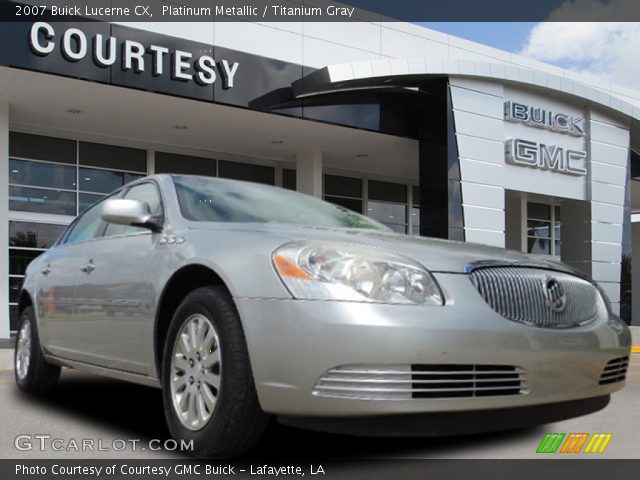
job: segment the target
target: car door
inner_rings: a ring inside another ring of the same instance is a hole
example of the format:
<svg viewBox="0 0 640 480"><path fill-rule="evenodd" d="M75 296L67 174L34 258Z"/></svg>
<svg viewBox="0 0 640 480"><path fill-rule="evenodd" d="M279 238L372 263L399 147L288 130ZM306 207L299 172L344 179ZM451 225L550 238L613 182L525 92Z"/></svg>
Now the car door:
<svg viewBox="0 0 640 480"><path fill-rule="evenodd" d="M38 276L36 301L42 344L52 353L61 357L73 359L82 359L83 339L81 333L77 326L75 314L75 296L78 283L81 281L85 262L84 253L90 242L100 231L103 224L101 217L102 201L84 212L70 225L57 244L44 254L40 267L34 274Z"/></svg>
<svg viewBox="0 0 640 480"><path fill-rule="evenodd" d="M153 330L152 305L155 300L147 266L152 251L162 235L145 228L113 224L107 224L101 236L93 240L84 255L86 269L76 291L76 314L83 333L86 355L85 361L105 367L141 374L153 374ZM123 198L139 200L147 203L153 216L162 217L163 211L159 188L152 180L132 185L124 194Z"/></svg>

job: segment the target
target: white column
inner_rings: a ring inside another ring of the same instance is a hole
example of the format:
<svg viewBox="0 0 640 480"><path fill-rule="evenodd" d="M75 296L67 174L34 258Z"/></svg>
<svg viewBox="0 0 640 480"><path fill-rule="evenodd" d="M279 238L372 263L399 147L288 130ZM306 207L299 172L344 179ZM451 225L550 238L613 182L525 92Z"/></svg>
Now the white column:
<svg viewBox="0 0 640 480"><path fill-rule="evenodd" d="M151 149L147 149L147 175L151 175L155 174L155 151Z"/></svg>
<svg viewBox="0 0 640 480"><path fill-rule="evenodd" d="M297 171L296 177L297 187L297 191L322 199L322 188L323 184L322 179L322 152L319 148L300 152L296 155Z"/></svg>
<svg viewBox="0 0 640 480"><path fill-rule="evenodd" d="M274 185L278 187L282 187L283 182L282 181L283 169L281 165L276 165L274 168L274 172L275 176L274 181L275 181Z"/></svg>
<svg viewBox="0 0 640 480"><path fill-rule="evenodd" d="M9 147L9 105L5 103L0 103L0 310L0 339L8 339L10 330L9 319L8 272L9 274L8 259L8 249L9 245L8 238L9 233L8 228L8 212L9 208L8 179L9 165L8 167Z"/></svg>
<svg viewBox="0 0 640 480"><path fill-rule="evenodd" d="M590 205L591 275L608 295L615 313L619 313L620 303L620 282L622 245L622 233L624 221L625 188L630 141L630 128L626 123L605 113L593 109L589 113L589 126L590 137L588 147L591 159L588 186Z"/></svg>
<svg viewBox="0 0 640 480"><path fill-rule="evenodd" d="M521 243L520 250L523 252L528 252L527 226L528 227L527 221L528 217L528 198L524 196L520 198L520 208L519 210L521 226L520 231L520 237Z"/></svg>
<svg viewBox="0 0 640 480"><path fill-rule="evenodd" d="M634 251L633 249L636 245L640 245L640 223L632 223L632 256L635 256L635 261L632 261L632 325L640 327L640 253L640 249ZM634 342L633 345L638 345L639 343Z"/></svg>

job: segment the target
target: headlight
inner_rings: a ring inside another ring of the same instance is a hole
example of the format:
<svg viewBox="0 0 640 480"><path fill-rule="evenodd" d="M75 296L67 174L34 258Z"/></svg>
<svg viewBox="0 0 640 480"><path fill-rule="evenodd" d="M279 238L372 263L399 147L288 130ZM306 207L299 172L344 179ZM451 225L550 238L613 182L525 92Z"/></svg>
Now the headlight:
<svg viewBox="0 0 640 480"><path fill-rule="evenodd" d="M338 300L400 304L443 305L443 297L439 287L431 274L421 265L408 257L368 247L334 242L297 242L284 245L275 251L272 256L274 267L287 288L295 298L314 300Z"/></svg>

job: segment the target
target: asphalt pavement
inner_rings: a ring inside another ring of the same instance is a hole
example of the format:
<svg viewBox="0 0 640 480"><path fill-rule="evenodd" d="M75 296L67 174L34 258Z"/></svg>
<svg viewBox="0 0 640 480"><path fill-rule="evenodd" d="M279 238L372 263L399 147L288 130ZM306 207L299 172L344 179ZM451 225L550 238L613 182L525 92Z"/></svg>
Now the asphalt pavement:
<svg viewBox="0 0 640 480"><path fill-rule="evenodd" d="M186 458L186 454L176 450L165 425L161 395L159 390L64 369L58 389L45 397L35 397L23 394L15 387L12 370L0 371L0 458L126 458L153 459ZM534 428L507 432L443 438L377 439L315 433L274 424L247 460L280 458L289 460L333 457L475 459L541 458L536 449L547 432L613 433L605 453L597 454L598 458L640 459L640 354L632 354L626 387L614 395L608 407L601 411L587 416ZM594 458L593 454L572 454L571 458ZM569 455L548 455L543 458L565 458Z"/></svg>

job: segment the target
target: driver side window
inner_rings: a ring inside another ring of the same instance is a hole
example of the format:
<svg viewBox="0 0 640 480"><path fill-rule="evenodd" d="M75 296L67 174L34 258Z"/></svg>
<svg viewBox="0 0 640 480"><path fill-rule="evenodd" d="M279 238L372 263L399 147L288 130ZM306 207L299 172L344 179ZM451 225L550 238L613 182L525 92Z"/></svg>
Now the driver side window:
<svg viewBox="0 0 640 480"><path fill-rule="evenodd" d="M135 185L128 190L122 198L142 201L147 203L149 207L152 216L157 217L162 217L163 213L161 198L157 187L151 182L147 182ZM141 227L113 224L109 223L105 231L104 236L126 235L141 232L148 232L149 230Z"/></svg>
<svg viewBox="0 0 640 480"><path fill-rule="evenodd" d="M67 245L87 241L93 239L99 235L103 222L101 216L104 203L107 199L113 197L108 197L86 210L72 225L69 232L64 239L63 243Z"/></svg>

